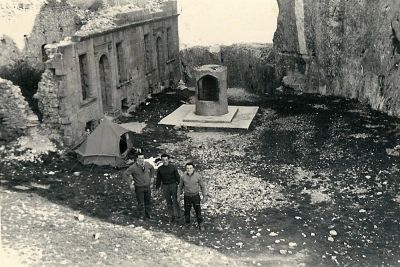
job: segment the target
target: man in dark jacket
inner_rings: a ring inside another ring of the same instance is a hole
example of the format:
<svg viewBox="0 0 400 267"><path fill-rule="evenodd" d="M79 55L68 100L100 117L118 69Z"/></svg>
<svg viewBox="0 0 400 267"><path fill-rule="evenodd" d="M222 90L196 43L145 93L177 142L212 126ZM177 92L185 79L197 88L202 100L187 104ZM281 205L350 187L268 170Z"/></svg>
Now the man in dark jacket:
<svg viewBox="0 0 400 267"><path fill-rule="evenodd" d="M157 173L156 185L156 189L159 189L162 183L163 194L166 200L170 221L173 222L180 217L180 209L179 204L177 198L177 186L180 181L180 176L178 171L176 167L169 162L170 158L168 154L163 154L161 157L163 165L158 168Z"/></svg>
<svg viewBox="0 0 400 267"><path fill-rule="evenodd" d="M150 187L152 179L154 176L155 172L154 168L151 164L144 161L144 156L142 153L138 153L136 162L129 167L123 174L122 176L128 183L131 189L131 190L135 190L138 206L138 210L143 219L151 218L151 192Z"/></svg>

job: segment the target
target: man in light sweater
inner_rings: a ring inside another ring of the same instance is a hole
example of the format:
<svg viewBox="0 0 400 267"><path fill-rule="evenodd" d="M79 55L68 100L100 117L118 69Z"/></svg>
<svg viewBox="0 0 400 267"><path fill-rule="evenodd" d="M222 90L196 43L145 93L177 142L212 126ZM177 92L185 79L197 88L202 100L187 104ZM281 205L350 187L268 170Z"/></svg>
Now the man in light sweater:
<svg viewBox="0 0 400 267"><path fill-rule="evenodd" d="M180 196L183 190L184 194L184 208L185 222L188 226L190 223L190 214L192 205L196 213L196 216L198 224L200 230L204 230L202 223L203 221L201 213L201 203L207 202L207 192L203 178L199 173L195 171L193 163L186 163L186 170L182 176L178 188L178 196ZM201 201L200 194L201 190L203 199Z"/></svg>
<svg viewBox="0 0 400 267"><path fill-rule="evenodd" d="M133 164L123 173L122 177L127 181L129 185L131 190L135 190L136 197L138 205L138 210L143 219L151 219L151 194L150 185L155 174L154 167L149 163L144 161L144 156L142 153L138 153L136 162Z"/></svg>

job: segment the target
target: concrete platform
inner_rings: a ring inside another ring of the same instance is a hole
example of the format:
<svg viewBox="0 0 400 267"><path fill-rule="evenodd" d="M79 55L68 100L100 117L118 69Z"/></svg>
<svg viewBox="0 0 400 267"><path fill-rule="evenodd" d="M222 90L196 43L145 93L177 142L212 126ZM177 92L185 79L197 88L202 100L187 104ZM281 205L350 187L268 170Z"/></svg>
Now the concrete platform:
<svg viewBox="0 0 400 267"><path fill-rule="evenodd" d="M230 122L226 122L206 121L207 120L199 121L184 121L184 120L188 114L194 113L195 105L184 104L177 109L173 112L161 120L158 124L165 125L183 126L196 127L224 128L248 129L251 123L257 112L259 107L255 106L229 106L232 110L237 109L236 113ZM210 117L208 116L202 116L205 117ZM215 117L220 117L219 115Z"/></svg>
<svg viewBox="0 0 400 267"><path fill-rule="evenodd" d="M184 122L197 122L212 123L210 122L217 123L230 123L238 111L238 107L228 106L228 113L223 115L217 116L204 116L196 115L194 109L188 112L188 113L183 119Z"/></svg>

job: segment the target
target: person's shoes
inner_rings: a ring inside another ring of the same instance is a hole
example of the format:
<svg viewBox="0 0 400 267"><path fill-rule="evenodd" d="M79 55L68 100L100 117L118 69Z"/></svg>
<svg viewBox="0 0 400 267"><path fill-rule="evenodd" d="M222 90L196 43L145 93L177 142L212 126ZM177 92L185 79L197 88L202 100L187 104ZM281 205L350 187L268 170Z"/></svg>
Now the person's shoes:
<svg viewBox="0 0 400 267"><path fill-rule="evenodd" d="M169 220L170 223L174 223L176 220L176 218L174 217L170 217Z"/></svg>
<svg viewBox="0 0 400 267"><path fill-rule="evenodd" d="M186 222L185 221L184 227L185 225L185 229L190 229L191 228L191 224Z"/></svg>

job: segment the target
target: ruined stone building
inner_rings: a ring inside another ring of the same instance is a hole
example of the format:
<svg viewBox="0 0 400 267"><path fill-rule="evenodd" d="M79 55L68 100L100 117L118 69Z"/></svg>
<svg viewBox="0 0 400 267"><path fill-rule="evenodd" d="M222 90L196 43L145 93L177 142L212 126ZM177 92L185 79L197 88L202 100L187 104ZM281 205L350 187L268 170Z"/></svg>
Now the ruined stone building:
<svg viewBox="0 0 400 267"><path fill-rule="evenodd" d="M47 1L41 8L35 19L34 25L31 32L25 36L25 42L24 51L25 59L29 61L33 65L38 67L48 59L45 50L46 45L58 42L69 36L72 36L75 32L79 30L82 25L81 17L77 13L75 9L65 1L58 2L56 1Z"/></svg>
<svg viewBox="0 0 400 267"><path fill-rule="evenodd" d="M143 102L149 94L161 92L164 88L171 87L180 80L178 23L177 5L176 1L147 1L141 0L129 1L128 5L119 6L111 4L98 13L83 11L72 6L66 1L51 0L42 6L30 34L25 36L25 46L21 57L32 65L45 68L36 95L42 115L42 126L50 130L50 135L67 145L73 145L85 135L86 130L94 127L105 114L118 115L125 111L131 110Z"/></svg>

